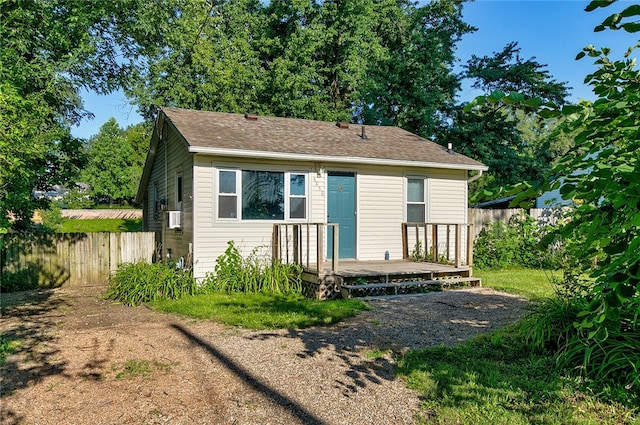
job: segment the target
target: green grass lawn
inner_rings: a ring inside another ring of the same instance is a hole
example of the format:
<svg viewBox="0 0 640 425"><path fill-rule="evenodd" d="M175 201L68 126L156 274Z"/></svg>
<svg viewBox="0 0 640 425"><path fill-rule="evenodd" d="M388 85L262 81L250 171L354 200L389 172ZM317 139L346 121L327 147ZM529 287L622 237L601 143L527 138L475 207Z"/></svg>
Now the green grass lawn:
<svg viewBox="0 0 640 425"><path fill-rule="evenodd" d="M356 300L341 300L327 301L313 300L301 296L289 295L210 292L206 294L185 297L177 300L156 301L152 305L159 310L202 319L208 319L231 326L238 326L250 329L293 329L332 324L353 316L368 308L364 302Z"/></svg>
<svg viewBox="0 0 640 425"><path fill-rule="evenodd" d="M59 233L81 233L104 232L133 232L142 231L142 219L63 219Z"/></svg>
<svg viewBox="0 0 640 425"><path fill-rule="evenodd" d="M637 409L638 396L627 394L623 387L594 388L588 383L571 377L558 368L552 357L533 353L520 336L516 327L485 335L453 348L440 347L410 352L399 361L398 373L405 378L409 387L419 391L421 398L420 423L492 425L503 424L639 424L640 420Z"/></svg>
<svg viewBox="0 0 640 425"><path fill-rule="evenodd" d="M533 269L484 270L474 269L473 273L475 277L480 277L482 280L482 286L506 292L523 296L530 299L536 299L548 297L554 295L554 288L552 283L562 279L562 271L556 271Z"/></svg>
<svg viewBox="0 0 640 425"><path fill-rule="evenodd" d="M418 390L421 396L420 424L476 424L480 425L521 424L640 424L640 390L629 391L617 384L595 386L592 382L581 380L566 371L560 370L552 356L532 352L516 325L480 337L452 348L439 347L413 351L399 359L398 374L404 377L409 387ZM550 276L561 277L560 273L537 270L516 269L495 271L474 271L474 275L482 278L483 286L536 299L555 296Z"/></svg>

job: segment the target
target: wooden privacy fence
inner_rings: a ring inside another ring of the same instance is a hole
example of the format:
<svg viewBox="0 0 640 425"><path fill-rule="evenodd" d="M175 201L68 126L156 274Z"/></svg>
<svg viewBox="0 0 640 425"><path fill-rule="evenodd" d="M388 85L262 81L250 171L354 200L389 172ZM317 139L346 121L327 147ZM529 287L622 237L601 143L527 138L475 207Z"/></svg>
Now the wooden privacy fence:
<svg viewBox="0 0 640 425"><path fill-rule="evenodd" d="M13 280L44 288L67 286L90 286L106 284L111 272L115 270L120 263L135 262L141 260L152 261L155 248L155 232L123 232L121 233L79 233L36 235L8 234L0 235L0 275L3 285Z"/></svg>

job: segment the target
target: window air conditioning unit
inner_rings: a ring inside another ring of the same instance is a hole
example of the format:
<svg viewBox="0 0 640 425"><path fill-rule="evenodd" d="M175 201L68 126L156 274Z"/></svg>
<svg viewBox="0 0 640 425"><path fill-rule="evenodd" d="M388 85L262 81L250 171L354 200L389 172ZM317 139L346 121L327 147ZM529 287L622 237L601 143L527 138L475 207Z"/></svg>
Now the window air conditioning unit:
<svg viewBox="0 0 640 425"><path fill-rule="evenodd" d="M168 227L171 229L177 229L182 227L181 222L181 211L168 211Z"/></svg>

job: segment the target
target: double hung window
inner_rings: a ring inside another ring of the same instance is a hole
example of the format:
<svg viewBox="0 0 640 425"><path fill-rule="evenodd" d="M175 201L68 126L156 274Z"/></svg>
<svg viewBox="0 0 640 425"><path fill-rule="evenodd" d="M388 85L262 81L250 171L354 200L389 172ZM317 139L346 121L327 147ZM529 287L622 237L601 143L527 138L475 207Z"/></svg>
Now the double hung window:
<svg viewBox="0 0 640 425"><path fill-rule="evenodd" d="M426 222L426 207L425 184L425 178L409 177L407 180L407 194L406 198L407 202L406 208L407 222Z"/></svg>

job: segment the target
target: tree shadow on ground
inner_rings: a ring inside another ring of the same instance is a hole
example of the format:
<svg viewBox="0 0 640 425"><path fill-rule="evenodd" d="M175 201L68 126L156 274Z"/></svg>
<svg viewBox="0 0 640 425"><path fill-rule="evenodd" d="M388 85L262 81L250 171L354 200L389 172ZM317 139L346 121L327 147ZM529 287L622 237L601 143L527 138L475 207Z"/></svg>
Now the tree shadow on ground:
<svg viewBox="0 0 640 425"><path fill-rule="evenodd" d="M3 363L0 363L0 398L7 396L32 384L37 383L49 376L63 374L67 363L59 357L60 350L53 345L56 338L54 331L63 314L58 310L66 305L66 301L59 297L51 289L42 291L29 291L0 295L0 306L2 317L2 324L0 328L0 336L5 344L14 346L15 350L6 350ZM20 419L13 413L2 408L2 416L10 423L20 423Z"/></svg>
<svg viewBox="0 0 640 425"><path fill-rule="evenodd" d="M455 346L474 336L498 329L514 322L522 316L528 304L526 300L504 294L494 293L473 293L463 292L450 291L430 293L412 297L368 301L373 310L360 313L360 317L346 320L333 326L288 330L286 337L302 340L305 349L296 355L302 359L312 357L329 350L334 354L339 367L345 367L345 380L333 383L347 396L366 386L392 380L395 376L395 363L393 358L417 349L440 346ZM278 332L261 332L247 336L247 338L261 340L283 336Z"/></svg>
<svg viewBox="0 0 640 425"><path fill-rule="evenodd" d="M210 343L206 342L202 339L184 327L178 324L173 324L172 327L182 334L194 345L204 349L213 357L219 361L229 370L239 377L249 385L266 396L273 402L287 409L291 414L299 419L303 423L311 425L322 425L324 422L302 406L293 400L275 390L250 373L219 350Z"/></svg>

